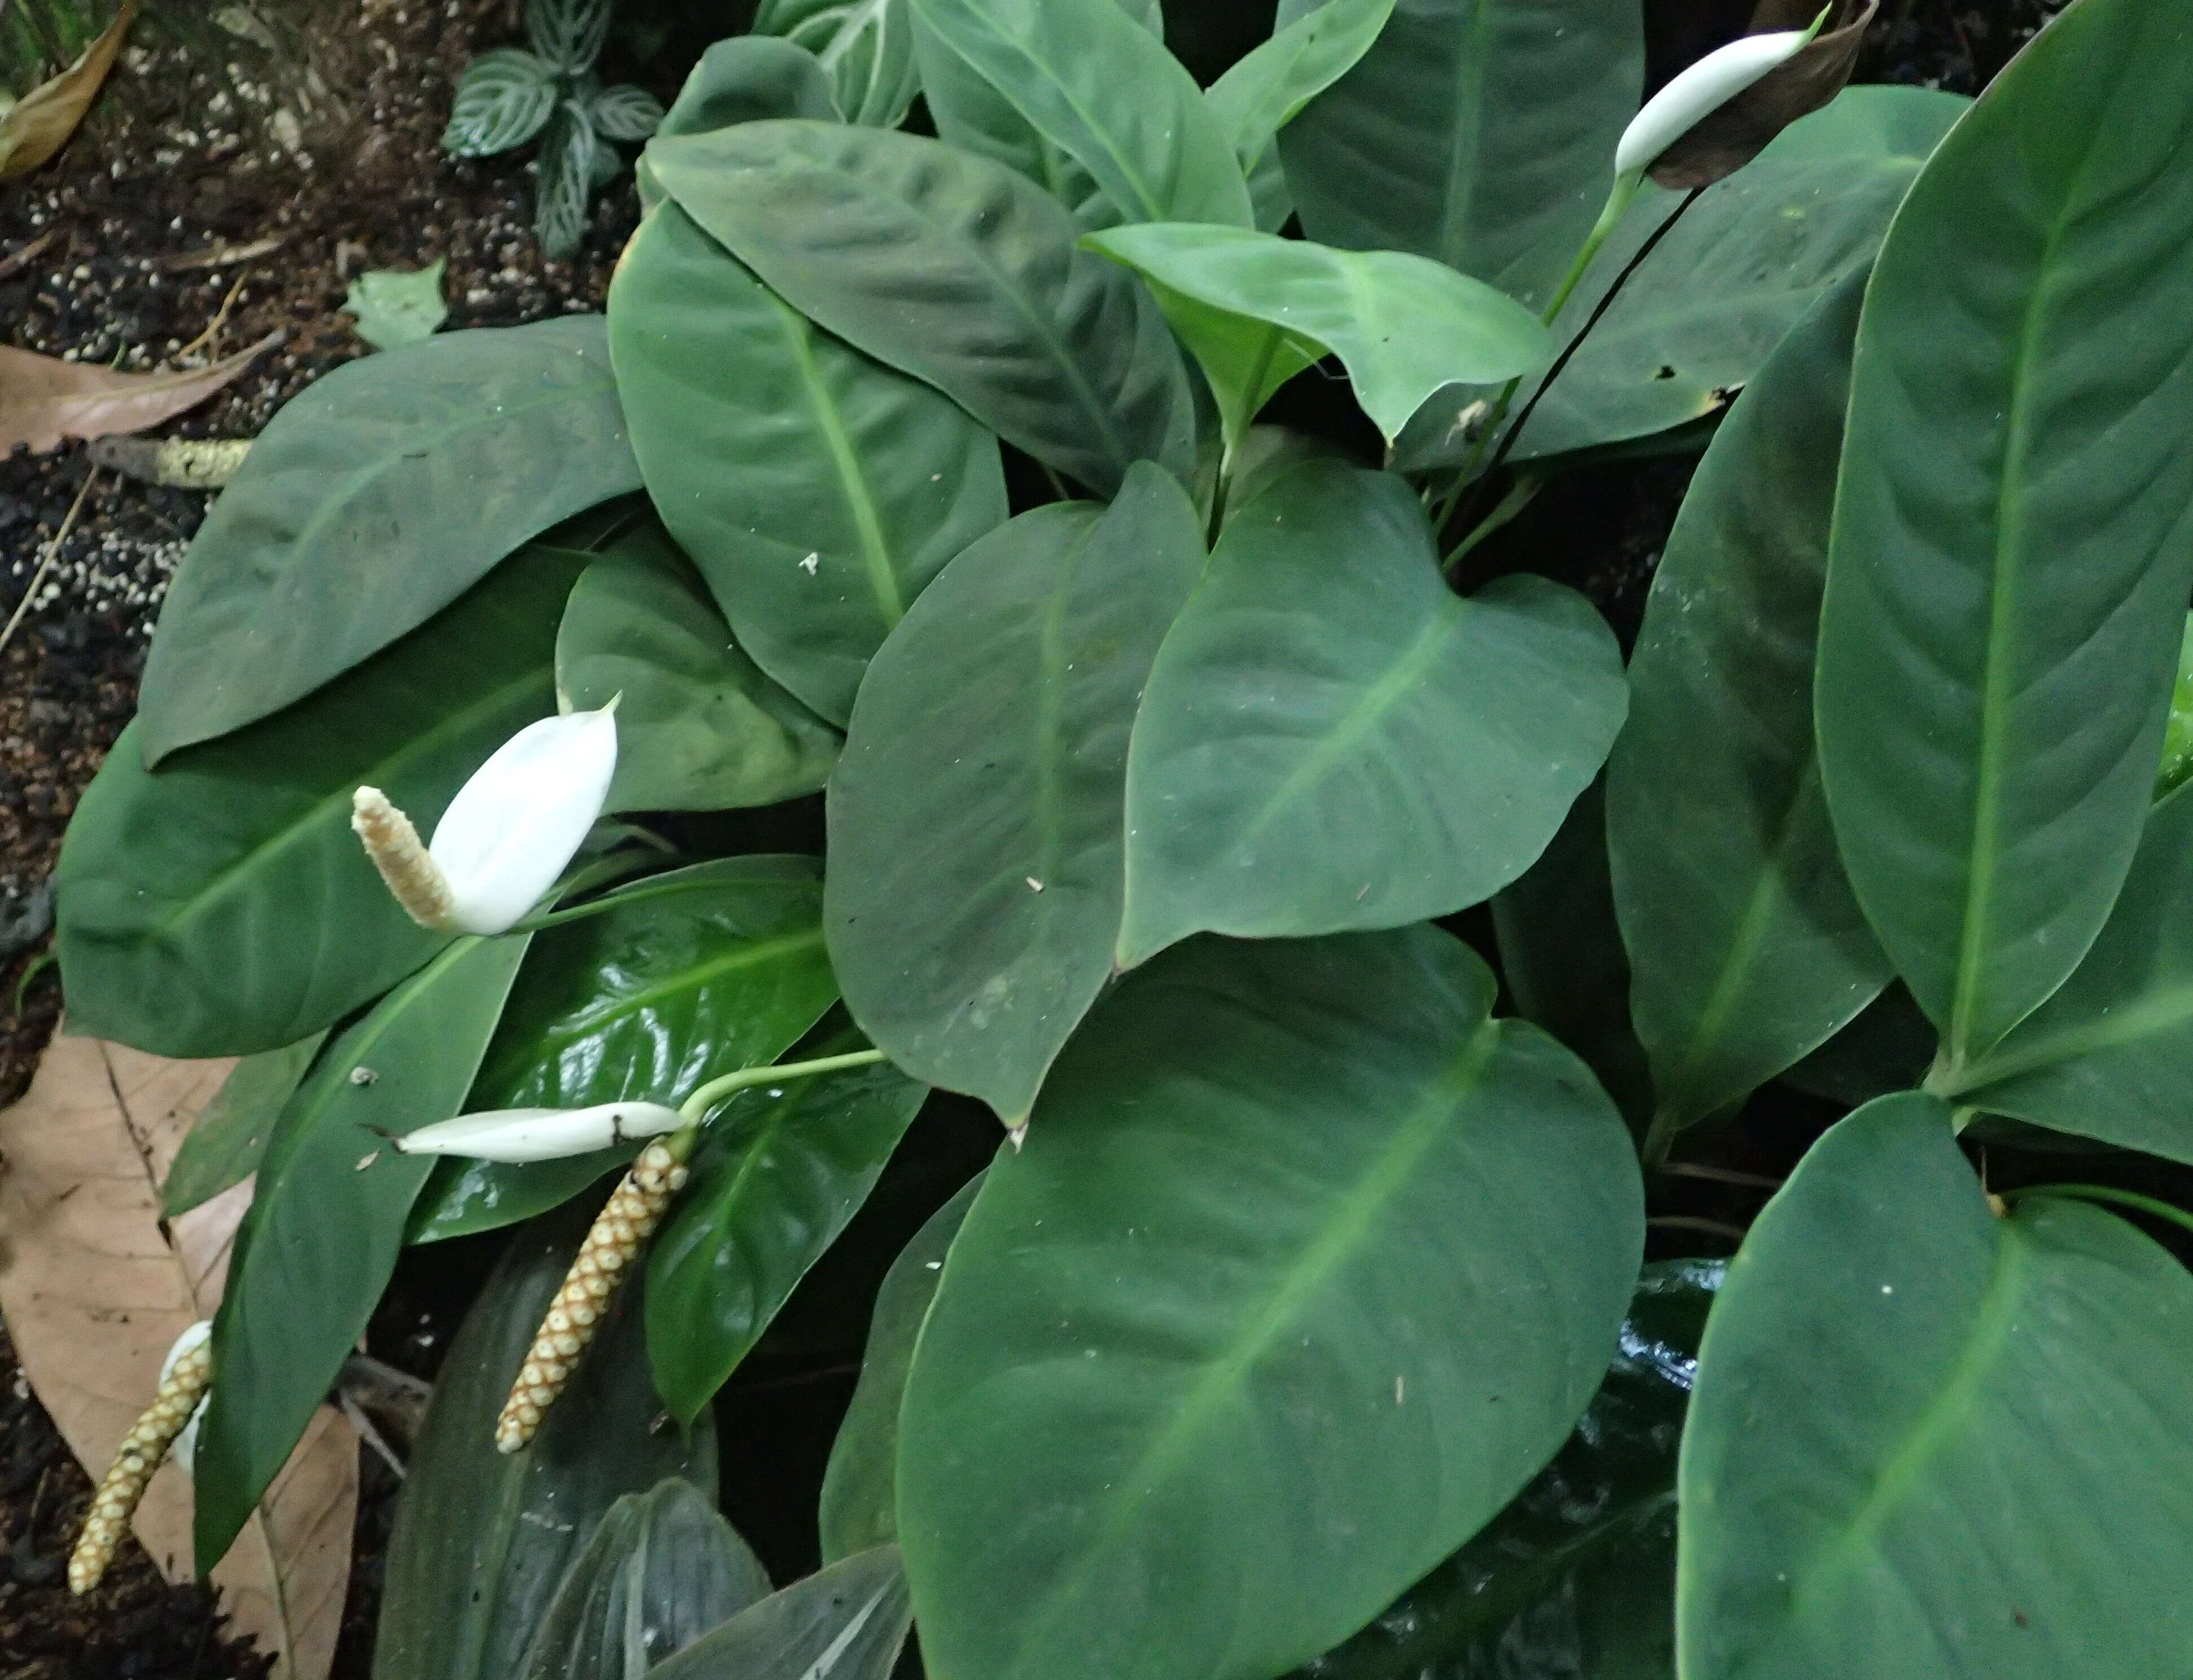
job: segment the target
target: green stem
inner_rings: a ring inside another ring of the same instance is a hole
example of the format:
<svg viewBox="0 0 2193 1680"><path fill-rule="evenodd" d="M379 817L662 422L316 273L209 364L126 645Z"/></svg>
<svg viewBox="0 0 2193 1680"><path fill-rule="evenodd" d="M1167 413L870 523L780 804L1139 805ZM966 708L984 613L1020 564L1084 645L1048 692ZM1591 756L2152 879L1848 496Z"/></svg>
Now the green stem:
<svg viewBox="0 0 2193 1680"><path fill-rule="evenodd" d="M2034 1196L2047 1196L2125 1206L2193 1232L2193 1213L2155 1197L2110 1186L2080 1184L2049 1184L1997 1191L2001 1201L2011 1202Z"/></svg>
<svg viewBox="0 0 2193 1680"><path fill-rule="evenodd" d="M797 1062L771 1064L739 1070L707 1082L693 1092L679 1107L679 1115L696 1125L719 1101L742 1089L810 1076L881 1063L886 1060L882 1051L873 1049Z"/></svg>
<svg viewBox="0 0 2193 1680"><path fill-rule="evenodd" d="M1456 545L1443 561L1443 570L1452 581L1463 559L1477 546L1513 519L1534 499L1544 481L1526 475L1520 476L1503 500Z"/></svg>
<svg viewBox="0 0 2193 1680"><path fill-rule="evenodd" d="M1642 184L1642 172L1634 172L1617 177L1600 215L1569 270L1541 315L1542 323L1550 327L1568 301L1596 254L1627 210Z"/></svg>
<svg viewBox="0 0 2193 1680"><path fill-rule="evenodd" d="M1235 461L1235 446L1230 436L1224 444L1214 484L1211 504L1206 524L1205 548L1214 547L1219 540L1228 505Z"/></svg>

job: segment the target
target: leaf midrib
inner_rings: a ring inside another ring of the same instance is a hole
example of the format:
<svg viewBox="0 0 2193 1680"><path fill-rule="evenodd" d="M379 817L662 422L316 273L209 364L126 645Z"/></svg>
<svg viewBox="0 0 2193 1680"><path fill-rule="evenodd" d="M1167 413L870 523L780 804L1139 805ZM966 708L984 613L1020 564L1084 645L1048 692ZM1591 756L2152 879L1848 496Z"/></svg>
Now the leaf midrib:
<svg viewBox="0 0 2193 1680"><path fill-rule="evenodd" d="M535 1066L582 1039L599 1034L679 993L699 989L740 969L823 946L824 934L820 926L797 934L747 942L701 963L692 964L630 993L622 994L590 1011L564 1017L564 1026L544 1032L533 1044Z"/></svg>
<svg viewBox="0 0 2193 1680"><path fill-rule="evenodd" d="M903 618L905 608L874 497L841 413L825 385L814 356L812 329L804 318L770 291L764 294L779 318L792 351L803 386L836 471L837 483L855 526L865 574L879 614L888 631Z"/></svg>
<svg viewBox="0 0 2193 1680"><path fill-rule="evenodd" d="M1457 43L1459 54L1451 85L1457 117L1447 149L1447 176L1441 185L1440 214L1434 243L1440 259L1456 269L1467 271L1467 226L1475 203L1475 170L1481 148L1485 112L1485 79L1489 55L1486 46L1495 0L1472 0L1470 31L1465 41ZM1465 99L1477 120L1469 123L1459 119Z"/></svg>

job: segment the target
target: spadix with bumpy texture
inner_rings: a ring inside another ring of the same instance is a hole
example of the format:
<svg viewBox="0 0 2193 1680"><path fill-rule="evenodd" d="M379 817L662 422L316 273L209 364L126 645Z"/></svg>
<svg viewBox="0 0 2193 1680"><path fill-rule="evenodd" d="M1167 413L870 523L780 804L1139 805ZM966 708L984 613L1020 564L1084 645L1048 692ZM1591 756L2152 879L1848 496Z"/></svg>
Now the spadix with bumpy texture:
<svg viewBox="0 0 2193 1680"><path fill-rule="evenodd" d="M67 1565L71 1593L80 1596L93 1591L107 1569L155 1471L194 1426L202 1409L212 1374L211 1323L200 1320L184 1331L166 1357L152 1404L129 1431L94 1494L89 1514Z"/></svg>

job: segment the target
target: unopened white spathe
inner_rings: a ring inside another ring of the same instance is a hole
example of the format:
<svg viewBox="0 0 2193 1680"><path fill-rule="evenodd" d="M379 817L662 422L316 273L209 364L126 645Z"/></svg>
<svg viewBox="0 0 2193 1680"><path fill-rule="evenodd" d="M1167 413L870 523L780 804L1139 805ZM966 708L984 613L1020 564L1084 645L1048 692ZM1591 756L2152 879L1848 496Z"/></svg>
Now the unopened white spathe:
<svg viewBox="0 0 2193 1680"><path fill-rule="evenodd" d="M649 1102L620 1102L572 1110L535 1108L484 1111L425 1127L395 1140L394 1146L402 1153L455 1156L504 1163L524 1163L567 1157L605 1148L618 1142L667 1134L686 1123L676 1109Z"/></svg>
<svg viewBox="0 0 2193 1680"><path fill-rule="evenodd" d="M1742 37L1717 49L1681 71L1647 101L1623 134L1617 150L1615 165L1618 175L1645 171L1669 147L1705 117L1795 55L1812 37L1812 30L1774 32Z"/></svg>
<svg viewBox="0 0 2193 1680"><path fill-rule="evenodd" d="M180 1359L209 1340L213 1329L212 1321L202 1320L192 1323L181 1333L164 1358L155 1389L165 1383ZM194 1471L195 1446L199 1426L210 1400L209 1391L198 1403L169 1450L169 1456L177 1460L186 1474Z"/></svg>
<svg viewBox="0 0 2193 1680"><path fill-rule="evenodd" d="M521 730L491 756L457 792L424 849L407 819L375 788L360 787L354 797L352 826L385 880L408 912L423 925L484 935L501 934L519 921L553 885L602 812L616 766L617 744L613 702L608 708L546 718Z"/></svg>

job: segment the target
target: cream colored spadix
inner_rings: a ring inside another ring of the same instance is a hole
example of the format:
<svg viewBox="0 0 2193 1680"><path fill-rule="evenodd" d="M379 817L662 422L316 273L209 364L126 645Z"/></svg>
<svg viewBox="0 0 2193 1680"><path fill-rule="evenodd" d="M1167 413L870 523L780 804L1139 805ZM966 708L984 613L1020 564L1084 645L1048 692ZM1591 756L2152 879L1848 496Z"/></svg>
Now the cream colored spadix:
<svg viewBox="0 0 2193 1680"><path fill-rule="evenodd" d="M451 1155L503 1163L524 1163L561 1158L604 1149L616 1143L668 1134L688 1123L676 1109L650 1102L618 1102L573 1110L533 1108L484 1111L430 1125L392 1140L399 1152L425 1155Z"/></svg>
<svg viewBox="0 0 2193 1680"><path fill-rule="evenodd" d="M601 813L617 763L615 701L604 708L543 719L521 730L492 755L458 791L425 846L408 818L377 789L362 786L354 794L352 826L391 891L409 914L423 926L484 935L503 933L526 915L557 881Z"/></svg>
<svg viewBox="0 0 2193 1680"><path fill-rule="evenodd" d="M1795 55L1813 37L1820 25L1817 21L1812 29L1744 37L1712 52L1681 71L1648 100L1624 131L1618 146L1615 163L1618 176L1643 173L1665 150L1696 124Z"/></svg>

